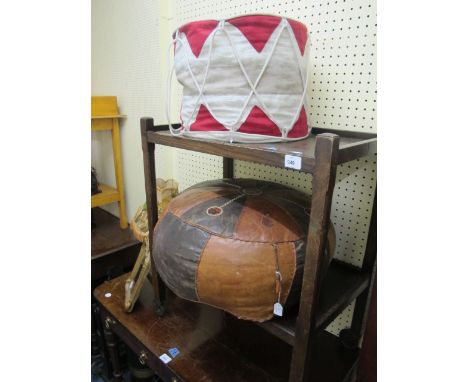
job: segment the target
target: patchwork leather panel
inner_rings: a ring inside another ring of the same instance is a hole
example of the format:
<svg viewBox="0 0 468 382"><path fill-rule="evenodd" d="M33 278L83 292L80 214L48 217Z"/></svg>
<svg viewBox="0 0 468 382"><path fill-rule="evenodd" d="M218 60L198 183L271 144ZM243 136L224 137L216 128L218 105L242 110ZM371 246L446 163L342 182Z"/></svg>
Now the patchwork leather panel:
<svg viewBox="0 0 468 382"><path fill-rule="evenodd" d="M180 297L194 301L198 301L195 285L196 281L196 275L199 258L210 236L209 234L204 231L181 222L180 219L169 212L158 223L153 235L154 242L152 255L157 269L162 279L171 290Z"/></svg>
<svg viewBox="0 0 468 382"><path fill-rule="evenodd" d="M303 233L299 225L287 211L278 207L275 203L265 198L264 194L257 197L251 196L245 201L244 206L234 237L241 240L252 241L275 243L276 242L295 241L302 237Z"/></svg>
<svg viewBox="0 0 468 382"><path fill-rule="evenodd" d="M264 321L273 317L273 304L277 301L278 295L276 291L276 258L274 246L269 243L253 243L213 236L209 240L201 257L197 277L197 289L200 301L225 310L240 318L258 321ZM295 268L295 256L293 243L278 244L278 254L279 266L282 277L282 290L281 301L284 305L294 276Z"/></svg>

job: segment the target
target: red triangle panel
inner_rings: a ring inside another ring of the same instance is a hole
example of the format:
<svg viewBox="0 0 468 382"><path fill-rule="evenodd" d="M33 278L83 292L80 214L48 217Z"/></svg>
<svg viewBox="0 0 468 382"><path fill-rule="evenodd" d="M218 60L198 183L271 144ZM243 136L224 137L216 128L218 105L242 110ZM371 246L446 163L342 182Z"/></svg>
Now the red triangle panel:
<svg viewBox="0 0 468 382"><path fill-rule="evenodd" d="M294 20L288 19L288 21L290 25L293 30L295 37L302 55L304 55L305 47L307 40L307 29L305 25L299 22Z"/></svg>
<svg viewBox="0 0 468 382"><path fill-rule="evenodd" d="M307 136L308 134L307 118L304 106L302 108L298 119L291 130L289 132L287 136L289 138L299 138Z"/></svg>
<svg viewBox="0 0 468 382"><path fill-rule="evenodd" d="M227 20L231 24L239 29L254 48L259 52L261 52L273 32L279 24L282 18L276 16L258 15L254 15L252 16L243 16Z"/></svg>
<svg viewBox="0 0 468 382"><path fill-rule="evenodd" d="M216 27L218 25L218 21L214 20L207 20L205 21L196 21L186 24L179 28L179 32L184 33L186 36L192 51L195 56L198 57L204 44L206 40L210 34Z"/></svg>
<svg viewBox="0 0 468 382"><path fill-rule="evenodd" d="M190 131L228 131L224 126L215 119L204 105L200 105L198 113L195 121L190 127Z"/></svg>
<svg viewBox="0 0 468 382"><path fill-rule="evenodd" d="M263 110L256 106L254 106L251 111L249 115L245 121L237 131L243 133L256 134L274 136L281 136L280 130L276 124L270 120Z"/></svg>

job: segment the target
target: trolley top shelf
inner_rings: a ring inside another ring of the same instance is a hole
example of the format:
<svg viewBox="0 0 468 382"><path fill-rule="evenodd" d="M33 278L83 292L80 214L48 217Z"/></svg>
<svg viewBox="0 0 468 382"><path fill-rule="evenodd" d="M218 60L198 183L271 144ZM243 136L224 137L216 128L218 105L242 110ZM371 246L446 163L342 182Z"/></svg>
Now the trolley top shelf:
<svg viewBox="0 0 468 382"><path fill-rule="evenodd" d="M295 170L312 173L315 163L315 148L319 134L326 133L333 133L340 136L339 146L338 163L344 163L368 155L375 150L377 139L376 134L356 133L335 130L313 129L311 134L308 138L297 141L274 143L230 143L218 141L210 141L191 138L174 136L168 131L168 125L154 126L153 131L147 131L147 141L152 143L201 152L235 159L255 162L283 168L290 167L285 164L285 156L301 157L301 166Z"/></svg>

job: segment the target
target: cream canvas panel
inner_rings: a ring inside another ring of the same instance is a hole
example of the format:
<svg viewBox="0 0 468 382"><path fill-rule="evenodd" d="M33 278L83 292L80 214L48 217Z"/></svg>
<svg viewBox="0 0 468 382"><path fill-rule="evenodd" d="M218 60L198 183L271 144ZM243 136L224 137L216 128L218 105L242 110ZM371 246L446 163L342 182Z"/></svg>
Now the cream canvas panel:
<svg viewBox="0 0 468 382"><path fill-rule="evenodd" d="M172 30L183 24L196 20L228 18L239 15L256 13L273 14L293 18L306 24L310 34L309 83L307 96L309 105L309 120L313 127L369 132L376 132L376 0L298 1L271 1L207 0L189 1L177 0L172 3ZM331 219L337 231L337 248L335 257L361 267L365 248L376 184L376 154L338 166L336 184L332 202ZM181 190L201 181L222 177L222 158L183 150L174 150L175 175L180 182ZM310 194L312 177L299 172L235 160L234 172L236 177L249 177L279 182ZM350 326L354 309L353 301L326 330L336 335L343 329ZM178 106L173 108L173 121L177 121L182 88L174 83L172 104Z"/></svg>

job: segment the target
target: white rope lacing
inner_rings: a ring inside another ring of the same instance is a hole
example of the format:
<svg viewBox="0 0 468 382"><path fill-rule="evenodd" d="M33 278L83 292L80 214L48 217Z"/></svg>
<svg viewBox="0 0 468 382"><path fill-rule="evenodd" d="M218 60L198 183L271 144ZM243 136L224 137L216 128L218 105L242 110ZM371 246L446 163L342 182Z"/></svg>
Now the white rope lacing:
<svg viewBox="0 0 468 382"><path fill-rule="evenodd" d="M250 100L254 94L267 117L274 120L270 111L264 103L262 98L258 93L256 89L276 49L280 37L286 28L295 53L296 62L298 66L303 85L303 92L295 113L290 123L286 126L279 126L282 133L282 137L285 138L297 120L302 107L306 100L305 96L307 91L308 78L301 68L299 52L292 29L286 19L282 19L280 27L281 29L277 35L272 48L257 78L253 84L250 79L239 56L231 37L230 33L224 28L225 24L225 20L221 20L210 36L207 65L203 77L201 87L199 84L192 70L189 60L191 49L187 42L179 37L179 32L177 29L175 37L171 42L168 49L168 68L170 65L170 49L174 43L180 42L183 49L186 65L194 84L198 91L198 95L188 121L188 130L195 119L195 114L201 98L205 106L214 118L219 121L223 119L218 118L211 108L203 92L209 72L210 67L213 43L215 37L217 33L224 33L227 37L234 55L245 78L250 88L250 92L243 105L235 121L222 123L230 132L231 143L233 139L232 133L240 127L236 128ZM170 130L173 135L182 135L186 126L182 126L177 129L172 127L170 120L170 116L171 86L175 65L173 64L167 81L166 114Z"/></svg>
<svg viewBox="0 0 468 382"><path fill-rule="evenodd" d="M167 78L167 84L166 89L167 87L166 102L166 116L168 123L169 128L173 136L175 136L183 134L184 127L183 123L179 129L177 129L172 126L170 119L171 89L172 79L175 68L174 64L170 65L171 49L172 45L179 39L179 32L177 29L175 37L171 42L168 47L167 58L167 67L171 67L170 73Z"/></svg>

